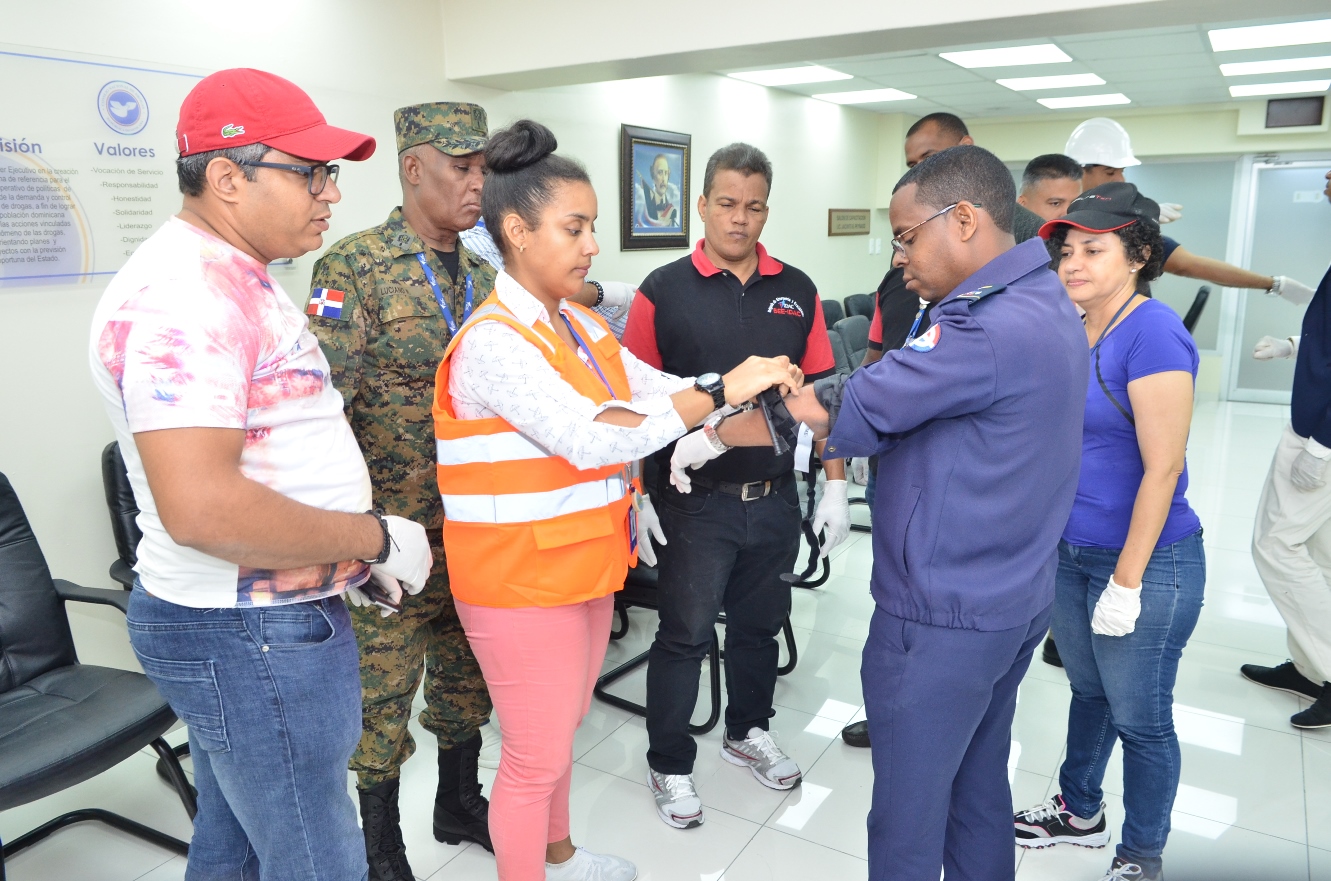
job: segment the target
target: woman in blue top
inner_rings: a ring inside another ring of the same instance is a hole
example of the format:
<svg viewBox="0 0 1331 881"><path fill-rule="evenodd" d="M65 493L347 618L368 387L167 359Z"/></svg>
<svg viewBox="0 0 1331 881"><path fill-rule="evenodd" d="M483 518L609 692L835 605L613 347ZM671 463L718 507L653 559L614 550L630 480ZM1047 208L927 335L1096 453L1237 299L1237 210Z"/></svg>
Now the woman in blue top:
<svg viewBox="0 0 1331 881"><path fill-rule="evenodd" d="M1170 307L1137 293L1139 283L1159 276L1163 260L1157 205L1126 183L1109 183L1088 191L1071 203L1068 215L1041 228L1071 299L1084 311L1091 370L1086 399L1081 470L1074 508L1060 543L1053 628L1072 689L1066 758L1060 772L1060 795L1015 816L1017 845L1040 848L1064 842L1099 848L1110 840L1100 786L1116 739L1123 741L1124 815L1120 845L1105 879L1152 881L1161 878L1161 860L1180 774L1180 751L1172 720L1172 693L1181 654L1202 609L1205 568L1200 521L1186 500L1187 476L1185 456L1199 356L1190 336Z"/></svg>

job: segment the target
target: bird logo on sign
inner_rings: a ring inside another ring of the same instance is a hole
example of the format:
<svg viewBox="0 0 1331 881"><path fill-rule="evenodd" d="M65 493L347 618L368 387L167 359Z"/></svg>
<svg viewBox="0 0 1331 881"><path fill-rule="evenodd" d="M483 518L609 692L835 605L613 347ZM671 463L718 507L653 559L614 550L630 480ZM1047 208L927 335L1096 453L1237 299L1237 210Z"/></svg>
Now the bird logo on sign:
<svg viewBox="0 0 1331 881"><path fill-rule="evenodd" d="M149 116L147 102L142 92L135 86L125 81L113 81L104 85L98 94L98 109L103 122L118 135L133 135L142 131L147 125Z"/></svg>

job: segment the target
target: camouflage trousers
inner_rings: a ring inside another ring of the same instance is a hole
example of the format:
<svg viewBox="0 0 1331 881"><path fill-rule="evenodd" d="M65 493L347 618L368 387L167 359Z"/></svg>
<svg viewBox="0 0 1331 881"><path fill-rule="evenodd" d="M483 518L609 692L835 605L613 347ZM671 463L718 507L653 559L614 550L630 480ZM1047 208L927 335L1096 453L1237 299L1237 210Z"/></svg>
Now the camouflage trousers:
<svg viewBox="0 0 1331 881"><path fill-rule="evenodd" d="M359 649L362 690L362 737L349 765L362 789L398 776L401 765L415 752L415 742L408 728L414 698L424 675L426 708L420 715L421 726L437 736L441 748L459 744L474 736L491 715L492 705L483 677L458 618L449 584L443 549L434 548L434 569L423 590L415 596L404 595L400 612L384 618L376 607L350 609Z"/></svg>

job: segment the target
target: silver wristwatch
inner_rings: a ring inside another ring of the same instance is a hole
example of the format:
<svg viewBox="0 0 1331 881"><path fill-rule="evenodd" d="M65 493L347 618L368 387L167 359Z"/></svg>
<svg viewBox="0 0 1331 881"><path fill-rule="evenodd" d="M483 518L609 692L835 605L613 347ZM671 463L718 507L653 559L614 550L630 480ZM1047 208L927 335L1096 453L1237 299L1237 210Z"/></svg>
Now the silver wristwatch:
<svg viewBox="0 0 1331 881"><path fill-rule="evenodd" d="M719 437L719 427L726 417L719 413L714 413L705 420L702 426L702 430L704 437L715 453L722 454L732 448Z"/></svg>

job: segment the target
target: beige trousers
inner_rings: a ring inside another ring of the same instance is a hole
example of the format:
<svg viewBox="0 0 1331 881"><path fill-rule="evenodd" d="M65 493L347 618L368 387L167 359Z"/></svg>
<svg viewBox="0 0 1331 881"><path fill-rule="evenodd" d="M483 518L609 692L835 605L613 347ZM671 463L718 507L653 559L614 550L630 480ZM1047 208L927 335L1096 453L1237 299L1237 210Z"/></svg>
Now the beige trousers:
<svg viewBox="0 0 1331 881"><path fill-rule="evenodd" d="M1287 625L1289 653L1298 671L1318 685L1331 679L1331 525L1331 466L1327 472L1328 484L1314 491L1302 491L1290 481L1291 464L1303 448L1304 440L1287 424L1275 454L1258 507L1252 545L1253 559L1268 592Z"/></svg>

